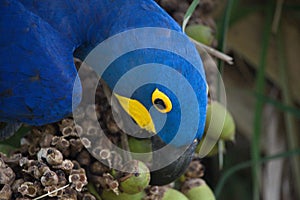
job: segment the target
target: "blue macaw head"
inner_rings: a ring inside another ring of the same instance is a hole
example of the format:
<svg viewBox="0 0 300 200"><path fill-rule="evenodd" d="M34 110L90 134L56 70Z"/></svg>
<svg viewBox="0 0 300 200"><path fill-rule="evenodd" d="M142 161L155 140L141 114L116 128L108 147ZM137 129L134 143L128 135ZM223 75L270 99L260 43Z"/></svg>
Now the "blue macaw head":
<svg viewBox="0 0 300 200"><path fill-rule="evenodd" d="M203 75L193 66L189 62L177 55L172 54L171 52L154 49L144 49L131 52L122 56L112 63L105 73L103 77L116 82L121 79L119 84L111 83L114 89L114 93L122 107L139 126L144 129L155 134L152 146L154 150L162 148L164 145L169 144L174 147L174 153L178 148L187 147L184 153L169 165L159 170L151 172L151 184L159 185L163 185L173 181L183 173L191 160L196 144L195 139L201 139L203 132L206 116L207 94L207 86ZM172 155L156 155L153 162L158 163L162 163L170 157L176 155L172 153ZM123 70L117 78L114 70L125 65L129 68L126 69L122 68ZM122 82L122 75L125 76L124 80L126 84ZM133 66L139 66L134 69Z"/></svg>
<svg viewBox="0 0 300 200"><path fill-rule="evenodd" d="M140 127L159 136L164 143L173 145L177 147L191 144L195 138L201 139L204 127L206 114L207 94L207 87L204 75L185 59L168 51L153 49L144 49L130 52L122 56L113 62L103 75L110 82L110 86L114 89L114 93L123 108ZM116 69L126 65L117 76ZM124 82L117 83L122 77Z"/></svg>
<svg viewBox="0 0 300 200"><path fill-rule="evenodd" d="M94 68L111 89L114 95L123 109L133 120L141 129L144 129L153 134L151 138L154 151L161 149L164 145L170 147L169 155L154 155L154 162L159 163L163 162L173 155L172 151L176 152L179 149L184 149L184 153L179 155L177 160L167 166L160 168L163 170L151 171L151 177L157 177L150 180L155 180L152 184L165 184L172 181L183 173L192 157L197 142L202 136L204 129L206 116L207 96L207 86L203 67L201 59L195 47L189 39L181 32L171 30L162 28L143 28L136 29L115 35L102 43L91 52L85 61ZM136 138L140 135L134 135Z"/></svg>

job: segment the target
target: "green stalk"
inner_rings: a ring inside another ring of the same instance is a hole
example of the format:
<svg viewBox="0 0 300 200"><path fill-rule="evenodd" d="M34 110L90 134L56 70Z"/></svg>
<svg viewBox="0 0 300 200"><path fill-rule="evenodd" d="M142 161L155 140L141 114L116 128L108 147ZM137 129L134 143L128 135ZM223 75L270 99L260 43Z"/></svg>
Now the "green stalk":
<svg viewBox="0 0 300 200"><path fill-rule="evenodd" d="M233 7L235 3L235 0L228 0L223 18L223 20L221 23L220 29L220 33L218 38L218 42L219 44L218 48L222 53L223 51L224 53L227 42L227 35L229 27L230 20ZM220 60L218 60L218 67L220 74L218 74L217 95L217 100L220 101L221 96L221 87L220 89L221 81L222 81L221 77L223 73L224 65L224 61ZM223 158L224 150L223 146L224 141L220 140L218 143L219 164L219 168L222 169L223 167Z"/></svg>
<svg viewBox="0 0 300 200"><path fill-rule="evenodd" d="M233 7L235 4L237 0L228 0L223 18L223 20L221 23L219 28L220 32L219 36L218 37L218 44L219 42L218 48L222 53L223 51L224 53L227 42L227 35L229 27L232 11ZM220 61L219 64L219 66L224 64L224 62Z"/></svg>
<svg viewBox="0 0 300 200"><path fill-rule="evenodd" d="M264 95L260 95L256 94L256 98L258 98L263 101L263 102L271 105L283 112L287 112L297 118L300 119L300 110L293 106L288 105L272 98L268 97Z"/></svg>
<svg viewBox="0 0 300 200"><path fill-rule="evenodd" d="M283 44L282 34L283 33L279 32L277 38L277 46L279 62L279 72L281 80L281 84L283 96L283 101L286 105L291 106L293 106L293 103L290 91L288 80L288 75L286 69L286 59L284 51ZM294 149L298 147L299 138L298 137L298 131L297 129L295 120L292 114L290 113L285 112L284 114L284 118L286 126L287 132L287 138L288 148L289 150ZM295 156L291 158L292 175L293 174L295 186L294 188L297 194L299 200L300 196L300 190L299 192L300 184L300 158L299 156Z"/></svg>
<svg viewBox="0 0 300 200"><path fill-rule="evenodd" d="M188 24L190 18L194 12L200 1L201 0L193 0L193 1L189 7L185 15L184 16L182 27L183 32L185 32L186 25Z"/></svg>
<svg viewBox="0 0 300 200"><path fill-rule="evenodd" d="M223 20L221 23L220 28L219 26L220 33L218 36L218 44L219 42L218 48L222 53L223 51L224 53L227 42L227 35L229 27L230 19L232 11L233 5L235 4L235 0L228 0L223 18ZM221 94L220 90L220 86L221 76L223 73L224 63L222 60L218 60L218 68L220 73L218 76L218 80L217 97L219 101L220 99L220 94Z"/></svg>
<svg viewBox="0 0 300 200"><path fill-rule="evenodd" d="M259 181L260 173L260 166L258 162L260 159L260 143L262 127L262 116L264 104L263 100L257 99L255 109L254 128L254 132L252 137L251 152L252 161L255 163L252 167L253 192L253 200L259 200L260 196L260 179ZM260 59L259 66L258 74L256 80L256 91L259 95L264 93L265 85L265 70L267 62L267 56L269 43L271 36L272 19L274 7L272 1L270 0L268 5L266 5L266 18L265 27L262 40L262 50Z"/></svg>
<svg viewBox="0 0 300 200"><path fill-rule="evenodd" d="M287 5L287 3L283 5L283 9L287 10L288 11L299 11L300 9L300 5L296 3L295 4L289 3Z"/></svg>
<svg viewBox="0 0 300 200"><path fill-rule="evenodd" d="M218 48L222 53L223 51L224 53L227 42L227 35L229 27L231 14L232 12L233 7L236 2L236 0L228 0L223 18L223 20L220 25L219 30L220 30L220 34L218 36ZM222 75L224 66L224 62L222 60L218 60L218 67L221 75ZM220 93L219 91L218 93Z"/></svg>
<svg viewBox="0 0 300 200"><path fill-rule="evenodd" d="M251 160L238 164L224 172L217 185L215 191L216 198L219 199L222 189L223 189L226 182L231 176L240 170L253 166L257 164L261 164L278 159L295 156L300 155L300 148L289 151L287 151L273 155L269 156L259 159L257 163L253 162L253 160Z"/></svg>

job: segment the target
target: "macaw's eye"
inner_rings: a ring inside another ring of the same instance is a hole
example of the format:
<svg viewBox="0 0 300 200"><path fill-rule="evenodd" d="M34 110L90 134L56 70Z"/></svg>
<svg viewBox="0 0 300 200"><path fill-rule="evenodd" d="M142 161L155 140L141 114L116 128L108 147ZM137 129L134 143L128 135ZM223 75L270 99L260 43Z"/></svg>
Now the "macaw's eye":
<svg viewBox="0 0 300 200"><path fill-rule="evenodd" d="M171 111L172 109L172 103L167 95L160 91L161 90L156 89L152 94L152 102L155 108L159 111L163 113L167 113Z"/></svg>

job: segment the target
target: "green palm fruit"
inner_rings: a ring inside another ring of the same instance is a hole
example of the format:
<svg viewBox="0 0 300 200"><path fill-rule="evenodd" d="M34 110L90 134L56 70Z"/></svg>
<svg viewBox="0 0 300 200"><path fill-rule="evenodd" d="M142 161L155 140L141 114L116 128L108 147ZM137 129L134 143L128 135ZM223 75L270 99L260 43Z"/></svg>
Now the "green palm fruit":
<svg viewBox="0 0 300 200"><path fill-rule="evenodd" d="M119 180L120 185L120 189L124 192L130 194L134 194L138 193L142 191L149 185L150 179L150 172L148 168L143 162L137 160L133 160L128 162L124 165L122 170L123 172L122 176Z"/></svg>
<svg viewBox="0 0 300 200"><path fill-rule="evenodd" d="M216 143L207 155L207 156L211 157L217 155L219 152L219 148L218 143ZM204 140L201 140L197 146L197 147L195 151L195 152L199 153L201 148L201 146ZM224 142L220 144L223 146L221 146L223 150L223 152L227 152L226 151L225 143Z"/></svg>
<svg viewBox="0 0 300 200"><path fill-rule="evenodd" d="M139 200L144 199L142 198L146 195L145 194L143 191L135 194L131 194L125 193L122 192L118 194L118 195L113 192L114 191L108 190L110 191L104 190L101 195L101 198L104 200Z"/></svg>
<svg viewBox="0 0 300 200"><path fill-rule="evenodd" d="M189 25L185 30L186 34L192 38L206 45L211 45L213 41L214 37L212 31L210 27L203 25Z"/></svg>
<svg viewBox="0 0 300 200"><path fill-rule="evenodd" d="M189 200L215 200L215 197L212 191L208 185L207 185L203 179L191 179L187 181L186 181L182 187L182 192L187 196Z"/></svg>
<svg viewBox="0 0 300 200"><path fill-rule="evenodd" d="M224 140L225 141L234 141L235 137L235 124L232 116L229 112L223 105L218 102L215 101L208 105L207 111L206 124L205 129L207 132L208 127L218 130L222 130L221 132L220 139ZM215 116L213 121L211 121L212 117L212 115ZM217 136L220 133L216 133Z"/></svg>
<svg viewBox="0 0 300 200"><path fill-rule="evenodd" d="M128 141L129 147L131 152L133 152L132 155L133 159L140 160L141 160L144 162L148 162L152 161L152 154L149 152L152 152L152 144L150 139L139 139L132 137L128 137Z"/></svg>
<svg viewBox="0 0 300 200"><path fill-rule="evenodd" d="M163 196L162 200L176 200L174 199L179 200L188 200L188 199L185 195L178 191L174 189L170 189L172 188L169 189L166 191L165 192L163 195Z"/></svg>

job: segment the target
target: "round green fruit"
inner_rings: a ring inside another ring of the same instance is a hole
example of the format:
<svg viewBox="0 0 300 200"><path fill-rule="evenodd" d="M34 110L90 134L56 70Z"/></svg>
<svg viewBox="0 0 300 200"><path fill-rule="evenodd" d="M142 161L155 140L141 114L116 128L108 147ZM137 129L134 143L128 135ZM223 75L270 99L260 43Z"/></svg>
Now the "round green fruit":
<svg viewBox="0 0 300 200"><path fill-rule="evenodd" d="M122 176L119 180L120 185L120 189L124 192L130 194L134 194L138 193L142 191L149 185L150 179L150 172L148 168L143 162L136 160L132 160L125 164L122 170L123 172Z"/></svg>
<svg viewBox="0 0 300 200"><path fill-rule="evenodd" d="M210 27L202 25L189 25L185 30L186 34L192 38L206 45L211 45L213 41L214 37L212 31Z"/></svg>
<svg viewBox="0 0 300 200"><path fill-rule="evenodd" d="M232 116L226 108L226 107L221 104L215 101L208 105L207 111L206 124L205 129L207 133L208 128L209 129L218 131L221 130L221 135L220 132L214 134L212 130L212 137L219 136L221 140L228 141L234 141L235 137L235 124Z"/></svg>
<svg viewBox="0 0 300 200"><path fill-rule="evenodd" d="M215 200L215 197L212 191L208 185L206 184L204 180L200 179L191 179L184 184L182 189L183 193L187 196L189 200Z"/></svg>
<svg viewBox="0 0 300 200"><path fill-rule="evenodd" d="M185 195L178 191L174 189L171 189L171 188L167 190L164 194L162 200L176 200L174 199L179 200L189 200Z"/></svg>
<svg viewBox="0 0 300 200"><path fill-rule="evenodd" d="M120 193L118 194L120 195L115 194L114 192L110 190L111 191L104 190L101 195L101 198L104 200L139 200L144 199L142 198L146 195L144 194L146 193L142 192L134 194Z"/></svg>

